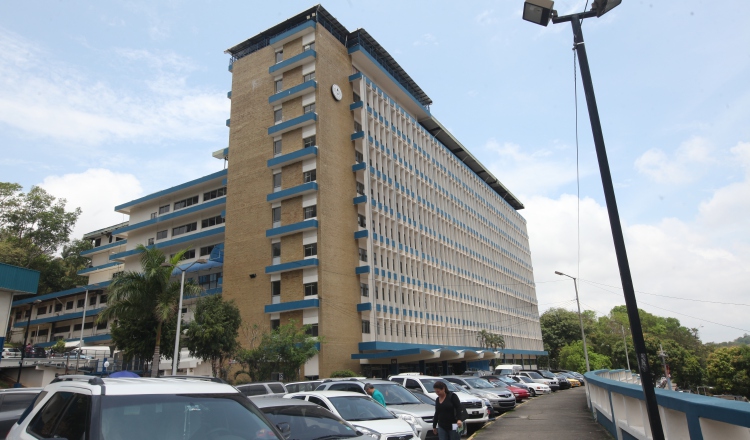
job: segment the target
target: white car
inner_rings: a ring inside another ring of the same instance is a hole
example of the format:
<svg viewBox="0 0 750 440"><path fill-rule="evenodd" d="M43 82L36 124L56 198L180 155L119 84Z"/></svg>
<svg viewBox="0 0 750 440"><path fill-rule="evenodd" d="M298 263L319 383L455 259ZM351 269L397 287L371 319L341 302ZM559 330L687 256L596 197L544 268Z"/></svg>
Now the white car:
<svg viewBox="0 0 750 440"><path fill-rule="evenodd" d="M448 390L457 394L468 415L466 422L467 426L467 433L470 434L479 429L489 421L489 414L483 400L467 393L450 382L439 377L408 373L389 377L389 380L393 381L402 385L406 388L412 390L425 394L433 399L437 399L437 395L434 391L434 382L441 381L446 384Z"/></svg>
<svg viewBox="0 0 750 440"><path fill-rule="evenodd" d="M534 371L522 371L517 375L530 378L534 382L544 384L548 386L553 392L560 389L560 385L558 380L545 377L538 373Z"/></svg>
<svg viewBox="0 0 750 440"><path fill-rule="evenodd" d="M21 351L17 348L4 347L2 353L2 358L9 359L7 358L12 358L16 359L21 358Z"/></svg>
<svg viewBox="0 0 750 440"><path fill-rule="evenodd" d="M405 420L396 416L370 397L359 393L347 391L312 391L286 394L283 398L306 400L327 409L356 427L358 431L374 439L381 440L419 440L419 433L416 425L409 423Z"/></svg>
<svg viewBox="0 0 750 440"><path fill-rule="evenodd" d="M552 391L548 385L541 383L536 382L530 378L525 376L508 376L517 382L523 383L530 388L534 390L537 395L546 394L550 394Z"/></svg>
<svg viewBox="0 0 750 440"><path fill-rule="evenodd" d="M230 385L212 382L156 378L102 378L90 376L61 376L43 389L34 402L11 429L6 439L15 440L36 440L42 438L65 438L71 440L183 439L190 440L252 440L258 438L284 440L283 434L265 417L251 401Z"/></svg>

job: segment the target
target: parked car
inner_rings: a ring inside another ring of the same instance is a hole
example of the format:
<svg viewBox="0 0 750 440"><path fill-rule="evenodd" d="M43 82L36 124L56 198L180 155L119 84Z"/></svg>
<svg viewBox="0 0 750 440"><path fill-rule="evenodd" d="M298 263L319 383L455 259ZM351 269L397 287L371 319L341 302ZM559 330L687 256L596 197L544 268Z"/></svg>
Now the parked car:
<svg viewBox="0 0 750 440"><path fill-rule="evenodd" d="M535 382L544 384L550 387L553 393L554 392L560 389L560 385L558 379L550 374L549 378L544 376L538 372L534 371L522 371L518 373L518 376L523 376L527 377L531 379Z"/></svg>
<svg viewBox="0 0 750 440"><path fill-rule="evenodd" d="M420 402L430 405L434 407L436 404L435 399L421 392L419 392L415 390L406 390L412 393Z"/></svg>
<svg viewBox="0 0 750 440"><path fill-rule="evenodd" d="M519 397L524 398L535 397L536 394L534 390L529 388L527 385L515 381L509 377L504 375L499 375L497 376L483 376L482 379L484 379L496 386L500 386L499 382L503 382L506 387L511 386L521 389L525 391L527 395L525 397L522 392ZM515 391L514 393L518 399L519 395Z"/></svg>
<svg viewBox="0 0 750 440"><path fill-rule="evenodd" d="M408 389L418 391L436 400L437 396L434 392L434 386L435 382L440 381L444 382L449 390L457 394L468 416L466 422L467 428L467 432L471 433L481 428L489 419L483 400L469 394L462 389L457 387L452 383L439 377L408 373L400 375L392 376L388 380L401 384Z"/></svg>
<svg viewBox="0 0 750 440"><path fill-rule="evenodd" d="M364 389L366 383L372 384L384 397L387 409L392 412L398 417L403 418L408 422L419 426L421 440L437 437L432 431L432 425L434 413L434 400L432 406L424 404L401 385L390 381L373 379L366 381L362 379L326 379L318 387L316 391L349 391L367 394Z"/></svg>
<svg viewBox="0 0 750 440"><path fill-rule="evenodd" d="M578 373L573 372L569 371L557 371L555 372L557 375L561 375L569 379L573 379L580 383L578 386L584 386L585 382L583 376Z"/></svg>
<svg viewBox="0 0 750 440"><path fill-rule="evenodd" d="M569 389L572 387L570 382L565 378L561 376L557 376L557 375L548 370L537 370L538 374L542 375L544 378L557 381L560 390L564 390Z"/></svg>
<svg viewBox="0 0 750 440"><path fill-rule="evenodd" d="M305 381L286 383L285 387L289 393L292 393L306 391L313 391L323 382L320 380L314 380L310 381Z"/></svg>
<svg viewBox="0 0 750 440"><path fill-rule="evenodd" d="M12 388L0 390L0 438L5 438L11 428L17 421L23 413L41 392L43 388Z"/></svg>
<svg viewBox="0 0 750 440"><path fill-rule="evenodd" d="M492 406L493 411L499 414L514 408L516 403L516 399L512 391L506 388L500 388L496 387L484 379L464 376L443 376L444 379L464 388L467 392L480 398L489 400ZM525 395L528 397L528 393Z"/></svg>
<svg viewBox="0 0 750 440"><path fill-rule="evenodd" d="M330 411L353 425L362 433L379 440L419 440L418 426L409 423L405 420L396 416L374 400L370 396L348 391L313 391L288 394L283 398L305 400L314 403Z"/></svg>
<svg viewBox="0 0 750 440"><path fill-rule="evenodd" d="M565 378L571 385L571 387L579 387L581 386L581 382L571 375L565 373L559 372L557 373L553 373L558 377Z"/></svg>
<svg viewBox="0 0 750 440"><path fill-rule="evenodd" d="M18 348L8 347L4 347L3 350L2 354L2 358L20 358L21 356L21 352Z"/></svg>
<svg viewBox="0 0 750 440"><path fill-rule="evenodd" d="M506 376L520 384L524 384L529 387L529 389L533 391L535 395L549 394L553 391L549 386L542 383L539 383L526 376L522 376Z"/></svg>
<svg viewBox="0 0 750 440"><path fill-rule="evenodd" d="M357 431L355 427L332 412L314 403L305 400L270 397L270 398L259 399L256 403L258 407L264 414L279 430L286 438L298 440L314 440L322 438L338 439L351 438L364 440L373 438Z"/></svg>
<svg viewBox="0 0 750 440"><path fill-rule="evenodd" d="M13 440L35 440L41 438L56 438L98 440L165 439L230 439L237 440L268 439L285 440L281 433L252 402L230 385L198 380L194 381L157 378L122 379L85 376L60 376L47 385L13 426L6 439Z"/></svg>
<svg viewBox="0 0 750 440"><path fill-rule="evenodd" d="M183 380L200 380L226 384L227 382L219 377L207 376L199 376L177 375L167 375L159 377L163 378Z"/></svg>
<svg viewBox="0 0 750 440"><path fill-rule="evenodd" d="M253 383L238 385L236 387L241 393L248 397L256 398L275 397L281 397L287 393L287 390L282 382L254 382Z"/></svg>
<svg viewBox="0 0 750 440"><path fill-rule="evenodd" d="M36 346L32 346L25 349L25 353L24 356L30 358L45 358L47 357L45 349L41 347Z"/></svg>

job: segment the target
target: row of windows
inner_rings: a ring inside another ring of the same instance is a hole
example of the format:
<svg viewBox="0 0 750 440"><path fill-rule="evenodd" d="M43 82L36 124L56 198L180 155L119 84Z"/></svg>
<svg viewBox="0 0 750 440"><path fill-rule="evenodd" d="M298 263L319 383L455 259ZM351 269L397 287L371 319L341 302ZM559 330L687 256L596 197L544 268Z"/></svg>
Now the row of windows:
<svg viewBox="0 0 750 440"><path fill-rule="evenodd" d="M280 63L284 60L283 49L282 47L281 49L277 49L274 54L274 60L276 64ZM303 51L314 50L315 48L315 44L316 43L313 42L303 45Z"/></svg>
<svg viewBox="0 0 750 440"><path fill-rule="evenodd" d="M173 210L176 211L193 205L198 204L198 196L196 195L173 203ZM226 196L227 192L227 187L224 187L216 189L203 193L203 202L205 202L219 197ZM168 204L159 207L158 212L159 215L169 213L172 205ZM155 218L157 213L152 213L150 218Z"/></svg>
<svg viewBox="0 0 750 440"><path fill-rule="evenodd" d="M187 233L192 232L197 230L197 222L193 222L188 224L179 226L172 229L172 237L178 236ZM220 215L201 220L201 228L207 228L225 223L225 218ZM157 231L156 236L156 240L162 240L168 238L168 230L163 230L161 231ZM148 238L148 245L154 245L154 239L152 238Z"/></svg>
<svg viewBox="0 0 750 440"><path fill-rule="evenodd" d="M282 108L281 108L274 110L274 123L279 123L283 121L283 115ZM315 112L315 103L312 103L307 105L303 106L303 114L312 113L310 112Z"/></svg>
<svg viewBox="0 0 750 440"><path fill-rule="evenodd" d="M303 217L305 220L310 219L317 217L317 205L311 205L313 206L303 207ZM281 207L276 207L272 209L272 221L275 225L281 222Z"/></svg>
<svg viewBox="0 0 750 440"><path fill-rule="evenodd" d="M272 184L275 192L276 191L280 190L282 186L282 174L283 173L279 172L272 175ZM317 180L317 173L315 169L303 172L303 182L306 183L313 182Z"/></svg>
<svg viewBox="0 0 750 440"><path fill-rule="evenodd" d="M303 245L304 256L307 257L317 256L317 243L307 244ZM271 244L272 258L276 258L281 256L281 242L276 242Z"/></svg>
<svg viewBox="0 0 750 440"><path fill-rule="evenodd" d="M60 312L64 310L72 310L75 308L83 308L85 304L85 299L83 298L76 300L69 300L64 303L58 302L53 305L46 306L39 306L37 309L37 316L45 315L46 313ZM89 297L89 306L93 306L97 304L97 298L99 298L99 304L106 304L107 300L107 294L101 294L103 295ZM21 319L22 313L21 311L16 311L16 319ZM29 311L27 311L25 317L29 317Z"/></svg>
<svg viewBox="0 0 750 440"><path fill-rule="evenodd" d="M306 296L313 296L318 294L318 282L313 282L311 283L307 283L303 284L304 294ZM271 292L272 296L277 296L281 294L281 281L271 281Z"/></svg>
<svg viewBox="0 0 750 440"><path fill-rule="evenodd" d="M273 141L273 153L274 157L280 156L282 153L282 139L277 139ZM308 148L316 145L316 136L312 135L303 139L303 148Z"/></svg>

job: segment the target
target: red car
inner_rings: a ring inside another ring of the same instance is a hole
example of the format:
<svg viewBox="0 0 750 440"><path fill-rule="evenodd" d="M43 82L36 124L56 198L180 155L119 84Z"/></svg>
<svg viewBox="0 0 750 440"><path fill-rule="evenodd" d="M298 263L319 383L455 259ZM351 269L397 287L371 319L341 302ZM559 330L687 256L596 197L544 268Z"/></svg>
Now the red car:
<svg viewBox="0 0 750 440"><path fill-rule="evenodd" d="M528 391L508 384L507 388L513 393L516 398L516 400L519 404L523 399L527 399L531 396L530 395Z"/></svg>

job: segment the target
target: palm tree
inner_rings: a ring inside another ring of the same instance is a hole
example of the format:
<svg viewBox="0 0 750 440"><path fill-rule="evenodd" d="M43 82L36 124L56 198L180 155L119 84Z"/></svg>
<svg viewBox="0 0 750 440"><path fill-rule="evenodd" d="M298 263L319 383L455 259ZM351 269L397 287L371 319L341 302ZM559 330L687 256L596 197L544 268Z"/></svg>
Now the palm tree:
<svg viewBox="0 0 750 440"><path fill-rule="evenodd" d="M163 252L156 248L138 245L137 249L141 254L141 272L131 271L125 272L113 280L109 287L109 295L107 306L98 316L97 322L103 322L112 318L120 320L134 320L150 315L156 320L156 339L151 370L151 377L158 376L158 368L160 360L160 344L163 325L176 317L176 311L180 289L180 280L172 280L172 273L175 267L181 260L185 250L178 252L168 260L169 265L164 265L166 258ZM188 295L198 295L201 291L200 287L192 283L185 283L184 293Z"/></svg>

